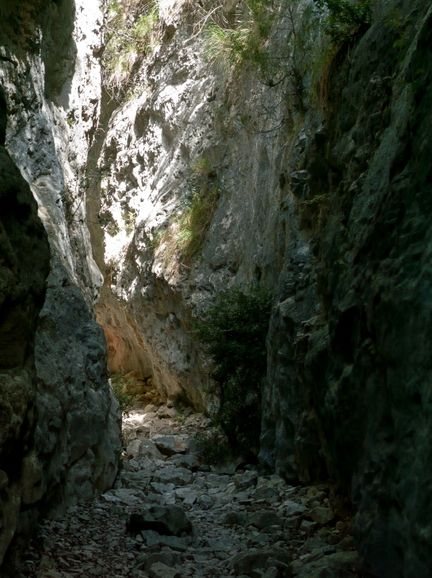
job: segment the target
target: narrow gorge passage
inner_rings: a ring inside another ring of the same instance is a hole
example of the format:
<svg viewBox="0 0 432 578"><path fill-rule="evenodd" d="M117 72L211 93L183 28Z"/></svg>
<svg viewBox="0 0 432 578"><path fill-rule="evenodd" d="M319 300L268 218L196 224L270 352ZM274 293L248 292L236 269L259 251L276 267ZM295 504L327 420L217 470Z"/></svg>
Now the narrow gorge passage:
<svg viewBox="0 0 432 578"><path fill-rule="evenodd" d="M276 475L264 475L251 465L229 463L224 466L210 467L196 449L196 435L209 429L209 419L190 411L179 413L170 406L149 406L144 410L133 410L124 417L125 451L120 475L113 489L104 493L96 500L71 508L64 517L43 523L15 578L67 578L78 577L121 578L226 578L233 576L256 578L359 578L359 559L353 545L350 517L341 504L334 501L331 487L325 484L292 486Z"/></svg>
<svg viewBox="0 0 432 578"><path fill-rule="evenodd" d="M321 578L431 578L432 574L432 59L432 4L421 0L0 0L0 578L83 576L211 576ZM134 397L134 410L124 417L124 441L117 398ZM229 465L215 466L213 460L221 448ZM226 446L243 459L227 458Z"/></svg>

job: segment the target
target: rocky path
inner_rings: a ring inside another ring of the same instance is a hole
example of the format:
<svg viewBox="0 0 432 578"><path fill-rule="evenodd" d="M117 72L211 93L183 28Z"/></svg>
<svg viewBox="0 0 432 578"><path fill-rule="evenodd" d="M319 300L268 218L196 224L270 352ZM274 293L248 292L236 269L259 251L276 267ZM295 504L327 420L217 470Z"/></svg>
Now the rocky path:
<svg viewBox="0 0 432 578"><path fill-rule="evenodd" d="M50 578L93 577L111 578L130 577L168 578L240 576L244 578L353 578L361 575L356 571L358 560L350 533L349 519L334 512L329 501L329 489L325 485L302 487L289 486L277 475L261 475L252 467L237 469L233 465L217 469L208 467L196 452L194 434L207 427L206 417L196 414L179 417L173 408L153 406L130 414L124 421L126 448L122 471L115 489L107 492L94 502L71 509L63 519L44 523L25 557L21 571L16 577Z"/></svg>

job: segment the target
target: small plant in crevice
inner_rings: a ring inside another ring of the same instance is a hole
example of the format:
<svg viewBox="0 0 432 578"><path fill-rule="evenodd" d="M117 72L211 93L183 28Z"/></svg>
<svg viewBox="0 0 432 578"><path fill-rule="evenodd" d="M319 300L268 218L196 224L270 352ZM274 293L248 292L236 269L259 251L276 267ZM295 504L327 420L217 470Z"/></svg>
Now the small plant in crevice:
<svg viewBox="0 0 432 578"><path fill-rule="evenodd" d="M127 234L130 235L134 232L137 215L137 210L133 208L128 206L125 201L122 205L122 214L124 225L124 229Z"/></svg>
<svg viewBox="0 0 432 578"><path fill-rule="evenodd" d="M234 68L240 65L249 63L261 69L266 68L268 57L265 44L269 36L275 12L273 0L243 0L239 5L239 9L233 22L212 19L205 25L204 32L205 52L208 59L224 69Z"/></svg>
<svg viewBox="0 0 432 578"><path fill-rule="evenodd" d="M221 427L227 437L230 446L235 453L247 456L257 455L259 444L261 413L261 389L266 369L266 348L265 341L267 333L271 306L269 293L261 288L253 286L245 289L236 288L220 293L212 305L197 324L197 334L203 344L206 351L212 356L214 363L213 377L220 384L220 408L215 418L215 424Z"/></svg>
<svg viewBox="0 0 432 578"><path fill-rule="evenodd" d="M159 24L158 3L154 0L132 0L128 2L124 0L112 0L107 4L105 49L103 57L104 84L108 91L115 96L129 93L134 67L142 58L152 50L159 38Z"/></svg>

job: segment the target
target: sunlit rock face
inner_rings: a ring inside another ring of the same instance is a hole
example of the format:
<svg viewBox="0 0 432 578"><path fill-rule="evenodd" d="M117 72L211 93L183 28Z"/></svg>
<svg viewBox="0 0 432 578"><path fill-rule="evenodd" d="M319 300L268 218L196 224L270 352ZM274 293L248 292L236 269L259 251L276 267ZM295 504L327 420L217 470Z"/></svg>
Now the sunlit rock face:
<svg viewBox="0 0 432 578"><path fill-rule="evenodd" d="M249 284L259 279L268 284L274 281L284 241L274 233L279 216L279 177L285 133L273 131L285 114L281 86L272 91L246 74L236 79L208 63L200 28L206 12L186 2L162 4L157 45L151 55L144 60L126 100L110 117L98 164L102 176L100 218L105 230L106 289L98 306L98 317L107 334L128 341L130 354L130 370L136 370L136 356L142 357L140 362L164 397L184 396L198 408L211 408L214 398L208 365L195 338L193 319L212 298L214 293L236 283ZM195 195L209 195L208 220L203 226L206 230L193 254L182 248L182 217L191 205ZM139 337L120 335L117 309L135 321L134 331ZM257 108L270 111L249 123ZM128 356L125 351L123 366L128 368Z"/></svg>
<svg viewBox="0 0 432 578"><path fill-rule="evenodd" d="M3 133L1 208L3 254L9 254L2 275L0 306L2 310L1 399L0 478L0 564L14 539L17 526L26 534L40 514L52 513L111 486L115 477L120 446L117 403L113 401L107 381L105 340L102 331L95 322L92 307L103 279L92 257L89 233L85 224L86 204L83 173L89 148L98 119L100 96L100 74L96 56L100 48L101 13L97 2L40 2L28 0L15 7L0 1L0 77L4 93L1 128Z"/></svg>

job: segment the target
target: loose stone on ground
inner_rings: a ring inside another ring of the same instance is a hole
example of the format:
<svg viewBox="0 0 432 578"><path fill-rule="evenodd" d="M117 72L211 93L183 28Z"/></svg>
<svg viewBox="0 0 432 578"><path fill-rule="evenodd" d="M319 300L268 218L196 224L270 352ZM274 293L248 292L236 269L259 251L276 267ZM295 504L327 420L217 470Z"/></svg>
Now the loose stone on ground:
<svg viewBox="0 0 432 578"><path fill-rule="evenodd" d="M208 419L194 413L181 420L165 416L170 412L152 407L149 411L136 411L125 417L125 448L122 471L113 490L106 492L93 502L73 507L62 519L44 522L25 558L17 578L69 578L78 576L112 578L222 578L232 576L247 578L359 578L358 559L350 533L350 520L332 509L327 485L300 487L289 486L278 475L262 475L252 466L242 469L208 467L194 448L194 435L208 427Z"/></svg>

